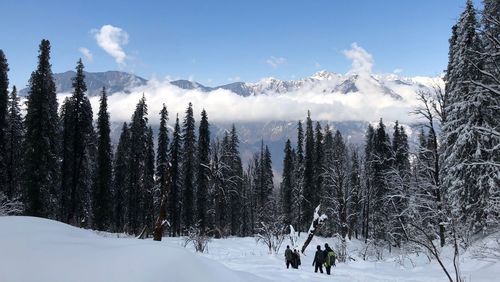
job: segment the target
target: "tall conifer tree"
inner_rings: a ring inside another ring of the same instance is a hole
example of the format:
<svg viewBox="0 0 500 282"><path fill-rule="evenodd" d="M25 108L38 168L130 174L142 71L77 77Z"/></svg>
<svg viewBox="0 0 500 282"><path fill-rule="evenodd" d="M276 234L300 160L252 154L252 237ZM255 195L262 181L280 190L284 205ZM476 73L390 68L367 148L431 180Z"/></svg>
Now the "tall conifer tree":
<svg viewBox="0 0 500 282"><path fill-rule="evenodd" d="M8 161L7 158L8 155L7 148L8 116L9 91L8 90L9 82L8 77L8 73L9 69L6 57L2 49L0 49L0 192L4 192L8 198L10 198L9 194L13 194L9 190L7 171L8 167L7 166Z"/></svg>
<svg viewBox="0 0 500 282"><path fill-rule="evenodd" d="M112 152L110 134L110 117L107 108L107 95L104 86L101 93L97 124L97 134L98 138L97 145L97 160L93 194L93 219L94 227L98 229L98 230L109 229L112 217L112 209L111 205L112 197Z"/></svg>
<svg viewBox="0 0 500 282"><path fill-rule="evenodd" d="M190 102L187 109L186 108L185 117L183 122L182 137L182 172L183 184L182 211L183 227L188 228L193 226L195 213L194 200L195 169L196 153L195 119L194 118L192 105Z"/></svg>
<svg viewBox="0 0 500 282"><path fill-rule="evenodd" d="M21 194L21 177L23 166L23 148L24 128L21 114L19 97L17 95L17 88L14 86L10 95L8 115L7 144L6 142L7 150L6 158L7 162L7 183L6 196L9 198L18 198Z"/></svg>
<svg viewBox="0 0 500 282"><path fill-rule="evenodd" d="M199 228L203 234L207 225L207 213L208 207L207 203L208 199L209 182L210 172L210 135L208 119L206 111L204 109L201 114L201 119L199 127L198 142L198 162L196 186L196 199L197 221L199 224Z"/></svg>
<svg viewBox="0 0 500 282"><path fill-rule="evenodd" d="M58 112L57 112L58 106L56 96L56 90L50 63L50 42L47 40L42 40L39 52L37 69L31 75L29 86L29 94L27 100L27 110L25 118L26 135L25 144L25 165L24 170L25 210L27 215L36 216L41 216L55 218L56 214L56 207L58 206L57 187L60 187L59 182L59 174L60 172L58 162L59 142Z"/></svg>

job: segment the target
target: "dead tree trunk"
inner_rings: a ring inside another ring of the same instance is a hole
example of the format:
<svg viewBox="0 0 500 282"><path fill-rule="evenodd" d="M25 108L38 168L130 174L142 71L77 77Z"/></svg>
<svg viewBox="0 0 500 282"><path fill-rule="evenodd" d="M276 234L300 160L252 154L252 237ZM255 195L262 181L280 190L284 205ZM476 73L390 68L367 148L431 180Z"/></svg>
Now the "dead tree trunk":
<svg viewBox="0 0 500 282"><path fill-rule="evenodd" d="M163 235L163 231L165 224L169 222L166 220L167 216L166 210L167 200L171 184L170 165L169 163L163 173L164 175L165 183L162 183L163 188L161 192L161 199L160 206L159 215L155 223L154 231L153 236L153 240L157 241L161 241Z"/></svg>
<svg viewBox="0 0 500 282"><path fill-rule="evenodd" d="M301 249L302 254L304 254L305 250L312 240L316 232L323 224L327 217L325 214L319 215L319 211L320 205L318 205L315 210L314 217L308 232L308 236Z"/></svg>

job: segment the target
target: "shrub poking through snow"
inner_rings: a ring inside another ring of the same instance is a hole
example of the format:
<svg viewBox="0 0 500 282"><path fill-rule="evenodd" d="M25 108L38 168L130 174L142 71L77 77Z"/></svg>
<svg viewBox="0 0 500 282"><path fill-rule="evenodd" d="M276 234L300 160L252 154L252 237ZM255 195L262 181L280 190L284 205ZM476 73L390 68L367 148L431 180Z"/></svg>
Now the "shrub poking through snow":
<svg viewBox="0 0 500 282"><path fill-rule="evenodd" d="M257 229L258 233L256 237L256 241L267 246L270 254L277 254L282 244L285 239L287 234L285 232L286 227L285 227L280 219L278 219L268 223L261 222L260 227Z"/></svg>
<svg viewBox="0 0 500 282"><path fill-rule="evenodd" d="M204 234L198 226L194 227L189 228L188 233L184 240L184 247L188 247L186 246L192 243L197 253L198 252L204 253L209 250L208 249L208 243L212 240L208 236Z"/></svg>

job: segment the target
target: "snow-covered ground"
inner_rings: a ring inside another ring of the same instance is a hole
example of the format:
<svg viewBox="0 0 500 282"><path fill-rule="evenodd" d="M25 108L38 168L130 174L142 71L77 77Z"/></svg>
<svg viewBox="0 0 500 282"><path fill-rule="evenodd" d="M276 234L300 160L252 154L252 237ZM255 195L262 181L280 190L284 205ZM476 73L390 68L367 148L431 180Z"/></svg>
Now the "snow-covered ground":
<svg viewBox="0 0 500 282"><path fill-rule="evenodd" d="M190 247L182 248L183 238L166 238L161 242L123 238L114 234L97 233L92 231L79 229L54 221L29 217L0 217L0 282L38 281L46 282L67 281L167 281L171 282L194 281L324 281L328 280L339 281L448 281L435 260L429 263L425 255L411 257L413 265L408 259L403 267L399 262L397 251L392 254L385 253L383 261L363 261L358 257L362 244L355 240L349 242L349 253L356 261L338 265L332 269L332 276L314 273L312 265L313 255L316 245L335 244L334 239L315 238L302 258L302 265L300 269L285 269L283 253L287 240L277 255L269 255L266 247L257 244L253 238L238 238L216 239L210 241L207 254L198 254ZM500 273L500 262L471 259L470 254L464 254L461 265L463 276L469 281L499 281ZM444 261L451 269L451 252L444 250Z"/></svg>
<svg viewBox="0 0 500 282"><path fill-rule="evenodd" d="M192 281L214 282L225 281L242 281L266 281L252 274L232 270L216 261L196 255L176 244L166 244L149 240L141 240L130 238L121 238L103 237L91 231L76 228L54 221L30 217L0 217L0 282L101 282L116 282L167 281L171 282Z"/></svg>

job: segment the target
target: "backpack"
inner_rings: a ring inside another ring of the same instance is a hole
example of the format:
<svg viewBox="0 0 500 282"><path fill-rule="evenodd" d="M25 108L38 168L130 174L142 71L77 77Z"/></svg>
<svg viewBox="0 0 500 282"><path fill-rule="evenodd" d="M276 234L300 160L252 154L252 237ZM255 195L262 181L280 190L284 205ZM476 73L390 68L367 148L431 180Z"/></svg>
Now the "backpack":
<svg viewBox="0 0 500 282"><path fill-rule="evenodd" d="M328 267L329 267L335 264L335 254L332 249L332 251L329 251L326 256L325 261L325 266Z"/></svg>

